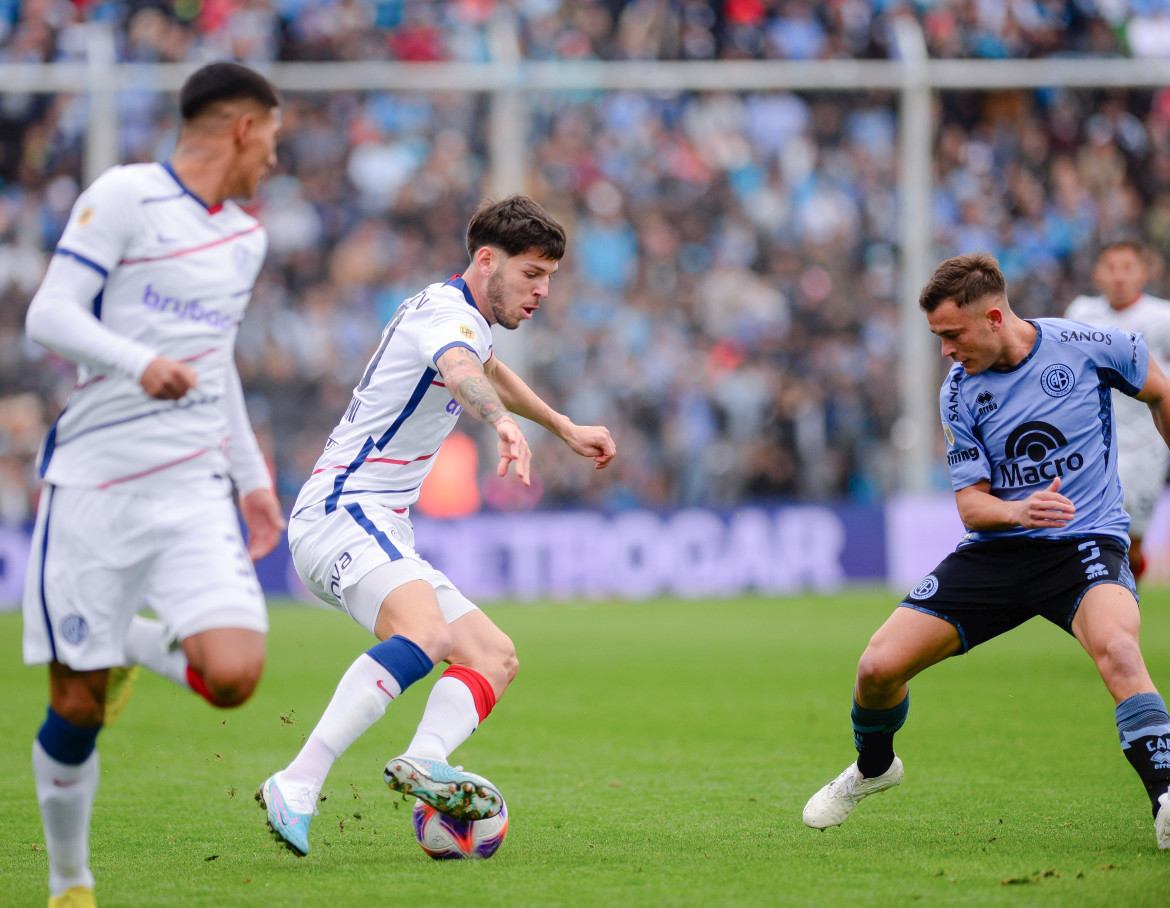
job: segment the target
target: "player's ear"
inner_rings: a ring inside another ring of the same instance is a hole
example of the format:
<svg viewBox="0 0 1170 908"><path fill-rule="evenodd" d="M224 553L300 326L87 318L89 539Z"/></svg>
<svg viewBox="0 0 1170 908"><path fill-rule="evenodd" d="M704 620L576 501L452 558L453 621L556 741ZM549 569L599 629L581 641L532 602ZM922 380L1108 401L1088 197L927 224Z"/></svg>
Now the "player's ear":
<svg viewBox="0 0 1170 908"><path fill-rule="evenodd" d="M247 143L256 124L256 117L255 112L249 109L245 109L237 115L233 127L233 139L238 148Z"/></svg>
<svg viewBox="0 0 1170 908"><path fill-rule="evenodd" d="M496 265L498 258L494 249L490 246L482 246L476 251L475 258L475 263L483 274L490 274Z"/></svg>

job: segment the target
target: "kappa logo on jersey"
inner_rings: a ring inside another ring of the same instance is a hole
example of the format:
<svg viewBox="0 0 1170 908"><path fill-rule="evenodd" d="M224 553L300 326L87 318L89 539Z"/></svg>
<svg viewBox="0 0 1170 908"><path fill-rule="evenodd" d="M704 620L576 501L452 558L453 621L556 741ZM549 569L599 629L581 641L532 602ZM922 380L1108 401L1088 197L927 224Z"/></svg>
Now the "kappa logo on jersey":
<svg viewBox="0 0 1170 908"><path fill-rule="evenodd" d="M1029 421L1020 425L1010 433L1005 446L1005 457L1008 462L999 465L1001 488L1014 488L1039 484L1081 469L1084 464L1084 456L1078 452L1054 458L1049 456L1066 445L1068 440L1060 430L1048 423L1040 421ZM1032 462L1021 466L1017 461L1022 457Z"/></svg>
<svg viewBox="0 0 1170 908"><path fill-rule="evenodd" d="M1065 396L1071 392L1075 385L1075 376L1071 369L1063 364L1054 364L1045 369L1041 377L1041 384L1044 391L1051 397L1060 398Z"/></svg>
<svg viewBox="0 0 1170 908"><path fill-rule="evenodd" d="M998 404L994 401L992 393L984 391L977 396L977 403L979 404L978 415L984 415L998 409Z"/></svg>
<svg viewBox="0 0 1170 908"><path fill-rule="evenodd" d="M210 326L223 331L230 330L239 324L240 319L235 316L202 306L198 300L184 301L176 297L166 296L154 289L149 283L144 292L142 302L144 306L160 313L173 312L179 319L204 322Z"/></svg>

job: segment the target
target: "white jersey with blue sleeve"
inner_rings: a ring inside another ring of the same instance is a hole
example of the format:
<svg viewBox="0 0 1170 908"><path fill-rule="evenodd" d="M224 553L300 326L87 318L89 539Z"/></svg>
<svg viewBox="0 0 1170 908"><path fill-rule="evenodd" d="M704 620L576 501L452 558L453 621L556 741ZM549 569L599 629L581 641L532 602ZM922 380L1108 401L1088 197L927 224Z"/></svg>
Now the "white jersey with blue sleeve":
<svg viewBox="0 0 1170 908"><path fill-rule="evenodd" d="M1030 322L1038 329L1035 344L1028 356L1012 370L989 370L969 376L959 364L952 367L941 388L940 405L952 488L957 491L987 479L991 494L1003 500L1021 500L1061 477L1060 493L1075 503L1077 515L1065 527L972 532L965 538L975 540L1020 536L1056 538L1096 534L1109 535L1128 545L1129 518L1122 506L1122 491L1117 476L1117 444L1111 397L1113 388L1133 397L1145 384L1150 354L1142 337L1110 327L1096 327L1063 319L1040 319Z"/></svg>
<svg viewBox="0 0 1170 908"><path fill-rule="evenodd" d="M441 445L455 426L462 409L442 382L436 360L453 346L467 347L485 364L493 355L490 328L461 277L434 284L402 303L387 326L339 424L334 428L293 509L293 517L327 514L355 500L368 499L386 507L405 508L412 505Z"/></svg>
<svg viewBox="0 0 1170 908"><path fill-rule="evenodd" d="M63 412L46 439L41 455L41 476L54 485L95 488L206 487L221 494L229 467L225 451L228 438L227 396L234 392L234 341L266 252L268 238L261 224L232 202L208 207L183 185L168 163L118 166L103 173L77 200L54 257L98 274L97 293L85 310L55 288L51 272L29 309L30 335L79 363L77 382ZM197 371L197 385L177 402L149 397L138 382L143 368L157 355L184 362ZM63 328L71 322L78 330L68 339ZM50 329L54 321L62 327L60 338Z"/></svg>

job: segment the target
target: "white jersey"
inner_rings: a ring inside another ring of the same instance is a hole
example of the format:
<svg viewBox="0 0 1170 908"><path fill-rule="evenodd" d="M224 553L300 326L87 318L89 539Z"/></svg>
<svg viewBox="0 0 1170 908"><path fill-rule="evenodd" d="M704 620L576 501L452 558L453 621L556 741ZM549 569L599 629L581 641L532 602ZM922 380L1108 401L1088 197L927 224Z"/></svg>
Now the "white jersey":
<svg viewBox="0 0 1170 908"><path fill-rule="evenodd" d="M230 201L209 208L183 185L168 164L138 164L108 169L79 198L55 253L83 263L106 279L92 306L97 320L143 352L138 371L152 358L160 355L189 364L198 374L197 386L176 402L151 398L126 369L97 369L82 363L67 406L46 439L41 458L41 474L51 484L142 491L153 487L222 486L230 470L225 449L229 434L225 402L235 381L234 348L237 331L266 253L267 237L261 224Z"/></svg>
<svg viewBox="0 0 1170 908"><path fill-rule="evenodd" d="M1065 317L1071 320L1098 326L1112 325L1126 332L1143 335L1152 357L1164 371L1170 371L1170 301L1142 294L1136 302L1122 310L1114 310L1104 297L1079 296L1068 308ZM1147 451L1161 461L1167 457L1166 444L1157 430L1147 405L1124 394L1114 392L1112 396L1120 462L1124 462L1127 456L1136 452Z"/></svg>
<svg viewBox="0 0 1170 908"><path fill-rule="evenodd" d="M444 283L435 283L402 304L386 327L342 419L333 430L309 480L303 486L293 510L293 516L311 516L305 512L330 513L359 498L370 498L387 507L406 508L415 502L436 453L457 422L461 409L443 384L435 362L442 353L455 346L467 347L485 364L493 355L490 328L462 279L458 277Z"/></svg>

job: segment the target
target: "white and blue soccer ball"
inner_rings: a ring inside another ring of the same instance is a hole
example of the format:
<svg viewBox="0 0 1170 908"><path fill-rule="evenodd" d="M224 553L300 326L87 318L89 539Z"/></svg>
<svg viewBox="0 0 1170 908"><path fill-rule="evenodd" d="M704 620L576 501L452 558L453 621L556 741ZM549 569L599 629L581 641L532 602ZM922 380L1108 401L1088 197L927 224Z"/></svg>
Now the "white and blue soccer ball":
<svg viewBox="0 0 1170 908"><path fill-rule="evenodd" d="M497 851L504 840L507 832L508 820L506 804L502 805L499 813L493 817L479 820L457 820L442 814L420 800L415 803L412 814L413 827L417 840L425 853L435 860L489 858Z"/></svg>

